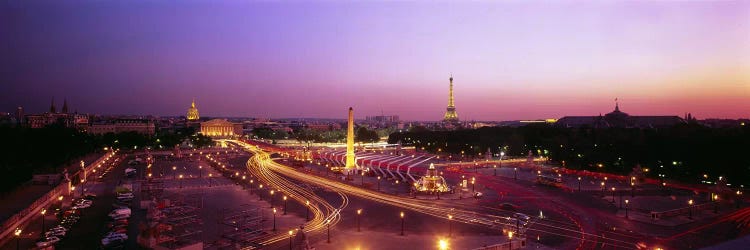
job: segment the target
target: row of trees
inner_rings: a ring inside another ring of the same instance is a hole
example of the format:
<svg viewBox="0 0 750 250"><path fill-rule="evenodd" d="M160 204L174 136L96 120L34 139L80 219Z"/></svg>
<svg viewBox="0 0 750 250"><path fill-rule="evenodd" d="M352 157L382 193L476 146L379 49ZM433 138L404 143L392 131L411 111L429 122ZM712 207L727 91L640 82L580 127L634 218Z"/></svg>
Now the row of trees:
<svg viewBox="0 0 750 250"><path fill-rule="evenodd" d="M750 158L744 155L750 147L750 128L709 128L694 124L687 124L665 129L639 129L619 128L599 129L585 128L571 129L539 124L515 128L505 127L490 127L450 131L413 130L409 132L393 133L389 138L389 143L399 142L432 152L445 152L465 157L478 157L489 149L494 155L502 151L507 155L524 156L530 151L537 155L543 155L558 163L570 168L609 172L624 174L629 173L634 166L639 164L651 170L648 174L655 177L663 173L667 178L693 182L700 181L705 173L715 179L719 176L730 177L730 183L750 183Z"/></svg>
<svg viewBox="0 0 750 250"><path fill-rule="evenodd" d="M294 134L294 138L298 141L304 143L327 143L344 142L346 138L346 130L324 131L320 131L308 129L303 129ZM377 142L380 140L380 134L378 130L371 130L364 127L358 127L355 131L355 142L362 142L366 143Z"/></svg>
<svg viewBox="0 0 750 250"><path fill-rule="evenodd" d="M63 167L71 164L79 158L88 154L101 151L105 147L111 147L127 149L147 147L169 149L188 138L195 147L201 147L213 145L211 138L200 135L195 135L194 129L188 128L172 133L165 133L152 136L129 132L116 134L94 135L87 134L77 130L58 125L54 125L44 128L33 129L25 127L0 126L0 136L3 146L0 152L0 169L3 173L0 177L0 194L11 190L20 184L30 180L33 174L50 173L60 173Z"/></svg>

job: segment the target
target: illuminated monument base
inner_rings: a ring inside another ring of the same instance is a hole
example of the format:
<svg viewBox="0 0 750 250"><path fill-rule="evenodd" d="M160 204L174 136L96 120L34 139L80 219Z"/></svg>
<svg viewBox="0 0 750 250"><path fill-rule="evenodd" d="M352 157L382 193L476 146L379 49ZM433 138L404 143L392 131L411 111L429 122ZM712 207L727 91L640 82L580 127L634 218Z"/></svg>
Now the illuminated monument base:
<svg viewBox="0 0 750 250"><path fill-rule="evenodd" d="M450 189L445 180L442 176L438 175L438 172L435 168L433 164L430 164L429 168L424 176L418 180L414 183L414 187L415 191L419 192L428 193L437 193L450 192Z"/></svg>

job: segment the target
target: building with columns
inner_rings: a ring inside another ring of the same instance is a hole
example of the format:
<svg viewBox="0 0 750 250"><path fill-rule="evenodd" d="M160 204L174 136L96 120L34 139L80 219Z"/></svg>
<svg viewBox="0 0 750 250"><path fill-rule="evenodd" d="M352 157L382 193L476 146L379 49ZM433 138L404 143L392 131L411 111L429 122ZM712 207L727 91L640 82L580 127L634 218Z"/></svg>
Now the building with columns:
<svg viewBox="0 0 750 250"><path fill-rule="evenodd" d="M230 122L225 119L213 119L208 121L200 123L200 133L206 136L218 138L225 138L238 136L242 136L242 131L243 127L241 123L234 123Z"/></svg>

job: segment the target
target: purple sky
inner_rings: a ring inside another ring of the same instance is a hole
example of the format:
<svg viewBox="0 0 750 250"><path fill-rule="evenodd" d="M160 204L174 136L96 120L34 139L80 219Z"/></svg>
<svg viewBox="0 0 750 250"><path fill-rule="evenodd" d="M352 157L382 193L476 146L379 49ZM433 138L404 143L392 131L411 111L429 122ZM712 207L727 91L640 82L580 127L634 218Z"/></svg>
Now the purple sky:
<svg viewBox="0 0 750 250"><path fill-rule="evenodd" d="M53 95L60 106L65 97L73 109L87 113L183 115L194 96L202 116L307 117L345 118L347 106L354 106L356 118L383 113L400 115L405 120L440 120L447 106L448 76L454 74L456 104L460 119L497 120L556 118L566 115L595 115L612 111L614 98L620 98L622 110L634 115L681 115L689 111L699 118L733 118L750 116L750 1L585 1L431 2L361 2L329 1L312 3L181 1L8 1L0 3L0 111L12 111L20 104L29 112L45 112Z"/></svg>

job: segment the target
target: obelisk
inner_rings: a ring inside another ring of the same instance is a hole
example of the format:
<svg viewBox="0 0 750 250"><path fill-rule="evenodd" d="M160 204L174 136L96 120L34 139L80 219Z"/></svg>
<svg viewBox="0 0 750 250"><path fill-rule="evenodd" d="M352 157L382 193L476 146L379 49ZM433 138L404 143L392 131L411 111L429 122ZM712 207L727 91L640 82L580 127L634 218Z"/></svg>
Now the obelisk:
<svg viewBox="0 0 750 250"><path fill-rule="evenodd" d="M353 109L354 108L350 107L348 113L347 136L346 158L346 162L345 169L347 175L352 174L356 171L355 155L354 150L354 126Z"/></svg>

